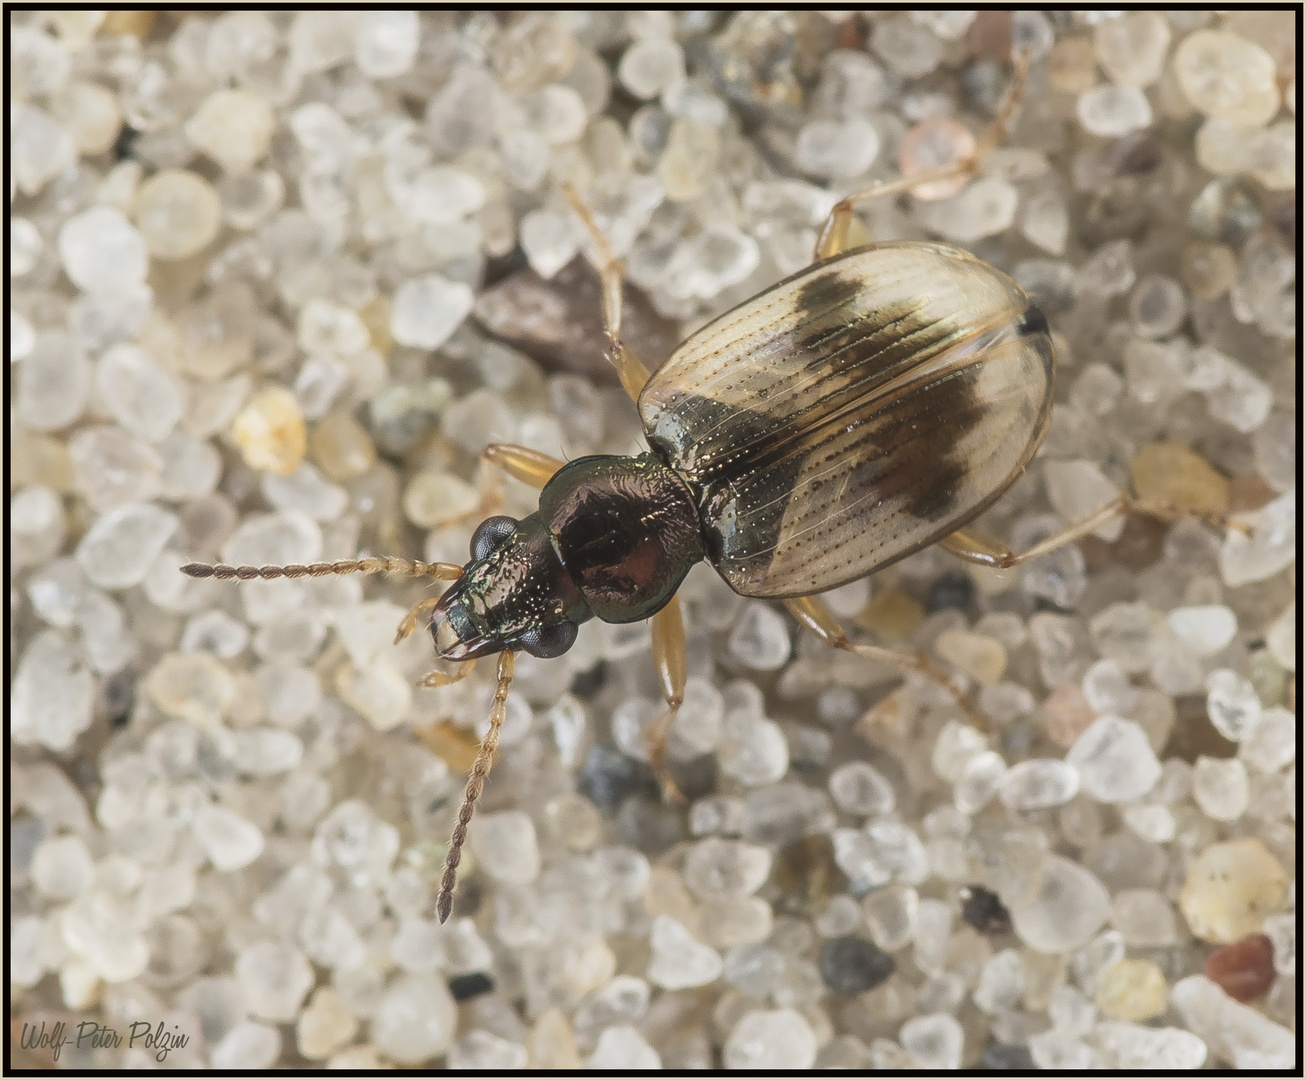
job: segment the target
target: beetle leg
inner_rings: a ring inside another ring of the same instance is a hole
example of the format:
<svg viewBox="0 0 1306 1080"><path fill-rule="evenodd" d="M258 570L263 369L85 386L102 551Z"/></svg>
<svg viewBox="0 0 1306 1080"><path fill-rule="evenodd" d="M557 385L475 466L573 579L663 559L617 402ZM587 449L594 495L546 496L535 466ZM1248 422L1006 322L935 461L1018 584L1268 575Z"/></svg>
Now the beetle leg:
<svg viewBox="0 0 1306 1080"><path fill-rule="evenodd" d="M557 471L564 466L564 462L536 450L519 445L494 443L487 446L482 453L482 461L494 466L516 479L536 489L542 489Z"/></svg>
<svg viewBox="0 0 1306 1080"><path fill-rule="evenodd" d="M1229 527L1244 531L1239 523L1230 521L1225 515L1204 510L1138 500L1121 494L1084 518L1021 552L1014 552L1007 546L977 535L967 530L958 530L938 542L940 547L965 560L996 569L1011 568L1036 559L1090 534L1116 517L1131 513L1139 513L1170 521L1185 517L1195 517L1218 527Z"/></svg>
<svg viewBox="0 0 1306 1080"><path fill-rule="evenodd" d="M1012 79L995 120L980 138L971 152L953 162L855 190L843 198L834 206L822 225L814 251L814 261L820 261L838 254L847 249L849 232L855 207L878 198L895 195L940 181L972 176L978 171L979 161L987 153L999 145L1023 92L1028 68L1028 54L1018 51L1013 59Z"/></svg>
<svg viewBox="0 0 1306 1080"><path fill-rule="evenodd" d="M456 524L471 520L481 520L495 512L503 503L501 476L505 473L537 490L542 489L548 481L565 463L533 449L513 444L491 443L482 450L478 484L480 499L476 506L466 512L448 520L445 524Z"/></svg>
<svg viewBox="0 0 1306 1080"><path fill-rule="evenodd" d="M602 301L605 331L609 343L608 358L618 373L619 380L631 399L637 401L640 393L650 374L647 367L625 343L621 337L623 278L624 266L616 257L593 215L569 182L563 185L565 195L587 230L602 262L599 267L602 289Z"/></svg>
<svg viewBox="0 0 1306 1080"><path fill-rule="evenodd" d="M825 604L816 596L783 600L784 604L798 622L828 645L909 672L924 676L946 690L974 725L982 730L987 730L988 722L972 701L955 687L945 673L927 655L900 653L890 649L859 642L852 642Z"/></svg>
<svg viewBox="0 0 1306 1080"><path fill-rule="evenodd" d="M674 598L652 617L652 644L654 663L667 710L646 731L650 764L668 801L682 804L685 800L666 768L665 759L666 745L679 710L683 703L687 674L686 649L682 614L678 598Z"/></svg>
<svg viewBox="0 0 1306 1080"><path fill-rule="evenodd" d="M1128 501L1124 495L1112 500L1088 516L1022 552L1015 552L1006 546L965 530L958 530L939 541L939 546L962 559L996 569L1010 568L1040 557L1089 534L1129 509Z"/></svg>

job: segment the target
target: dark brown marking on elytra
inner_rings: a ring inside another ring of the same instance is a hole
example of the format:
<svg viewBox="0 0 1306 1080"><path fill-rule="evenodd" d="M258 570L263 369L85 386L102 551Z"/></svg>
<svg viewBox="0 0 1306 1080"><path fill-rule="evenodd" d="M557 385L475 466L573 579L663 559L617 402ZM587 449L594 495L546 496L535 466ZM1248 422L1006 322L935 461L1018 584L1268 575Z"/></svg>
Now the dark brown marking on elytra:
<svg viewBox="0 0 1306 1080"><path fill-rule="evenodd" d="M936 302L926 288L887 301L873 276L838 265L840 259L809 269L774 287L782 294L756 313L771 324L770 332L735 359L744 366L738 385L717 365L704 381L718 390L654 388L665 403L645 421L651 445L696 488L709 558L735 588L747 595L791 595L801 582L843 580L898 559L970 520L1000 496L1007 483L986 499L972 488L986 425L996 423L992 394L1005 392L982 376L993 349L1031 347L1044 358L1051 393L1051 347L1046 320L1033 304L990 308L988 322ZM1049 401L1029 402L1029 414L1006 420L1033 426L1030 449L1040 441ZM1024 460L1013 459L1010 478L1017 476Z"/></svg>
<svg viewBox="0 0 1306 1080"><path fill-rule="evenodd" d="M676 447L651 439L668 460L678 464L698 486L710 560L735 563L751 581L765 578L775 555L795 488L813 456L831 457L830 443L842 433L865 427L866 440L856 449L867 458L843 476L847 501L867 495L877 503L896 497L911 483L924 487L907 491L907 513L931 520L947 512L958 482L965 476L966 462L940 423L962 439L983 417L982 403L966 392L976 375L924 383L916 392L896 393L892 403L875 398L874 388L926 362L953 343L948 325L922 318L916 303L858 312L854 303L865 284L834 273L806 282L797 293L791 330L776 337L767 349L800 350L809 358L803 367L803 384L821 390L805 408L794 411L778 426L774 406L743 409L706 398L685 398L676 404L679 416L693 416L693 429L731 433L728 445L701 438L693 444L694 464L687 468ZM824 480L809 481L804 495L818 515ZM962 410L955 419L949 414L955 406ZM940 455L930 468L930 454ZM935 399L940 385L944 400Z"/></svg>
<svg viewBox="0 0 1306 1080"><path fill-rule="evenodd" d="M970 433L986 421L987 403L977 391L979 364L971 364L902 396L886 415L879 450L894 463L893 468L876 479L885 500L901 499L904 511L919 520L935 522L955 511L957 489L974 466L960 446Z"/></svg>
<svg viewBox="0 0 1306 1080"><path fill-rule="evenodd" d="M787 567L800 562L816 571L858 561L856 552L844 550L850 513L873 528L880 515L909 517L934 527L908 530L919 539L907 547L882 551L880 566L909 554L982 512L1006 487L973 505L960 501L975 467L973 433L994 420L990 401L980 383L986 352L1018 336L1039 351L1049 372L1052 364L1050 339L1040 332L1037 309L986 334L969 361L953 368L922 373L918 380L898 383L888 395L865 395L833 416L785 439L759 437L746 454L723 457L701 472L700 503L709 556L736 589L748 595L773 595L769 589L794 571L774 569L782 550ZM730 415L731 427L760 433L766 419L752 410L737 410ZM1046 401L1034 407L1032 446L1037 444ZM686 403L721 410L719 402Z"/></svg>
<svg viewBox="0 0 1306 1080"><path fill-rule="evenodd" d="M846 309L855 292L854 284L835 278L803 289L794 329L776 336L770 350L802 350L809 358L803 368L804 406L786 409L764 403L756 410L727 406L704 398L680 400L676 411L683 416L702 410L689 425L697 432L708 432L692 442L693 464L677 453L681 447L663 443L667 458L703 485L737 475L740 462L747 462L750 471L760 471L795 454L794 444L825 442L824 428L842 426L847 413L869 399L877 387L932 359L951 343L952 336L942 324L921 318L915 304L896 311L866 311L853 318ZM787 390L783 384L772 389L772 397L782 397ZM825 289L830 280L841 283Z"/></svg>

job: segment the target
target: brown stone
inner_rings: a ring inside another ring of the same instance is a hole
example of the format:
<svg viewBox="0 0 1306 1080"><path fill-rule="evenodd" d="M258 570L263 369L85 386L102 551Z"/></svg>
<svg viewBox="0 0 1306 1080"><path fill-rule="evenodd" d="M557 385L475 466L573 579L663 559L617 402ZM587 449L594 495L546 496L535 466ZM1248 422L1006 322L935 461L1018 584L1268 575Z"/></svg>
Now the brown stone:
<svg viewBox="0 0 1306 1080"><path fill-rule="evenodd" d="M981 60L993 60L999 63L1007 63L1011 57L1012 43L1012 14L1008 11L990 9L979 12L967 30L966 43L972 55Z"/></svg>
<svg viewBox="0 0 1306 1080"><path fill-rule="evenodd" d="M841 49L861 50L865 48L866 42L866 28L862 15L857 12L851 12L838 26L835 47Z"/></svg>
<svg viewBox="0 0 1306 1080"><path fill-rule="evenodd" d="M1208 715L1205 696L1191 695L1175 699L1176 720L1164 749L1160 754L1161 758L1177 757L1191 764L1202 756L1222 759L1237 756L1239 745L1227 739L1213 725Z"/></svg>
<svg viewBox="0 0 1306 1080"><path fill-rule="evenodd" d="M482 293L475 304L474 317L487 332L522 350L549 370L583 374L603 383L616 383L615 371L606 358L606 339L603 331L601 290L598 275L583 256L578 256L547 282L528 267L513 273ZM645 295L628 283L623 291L623 339L650 370L655 370L679 343L677 325L659 315Z"/></svg>
<svg viewBox="0 0 1306 1080"><path fill-rule="evenodd" d="M1207 957L1203 969L1206 976L1221 987L1229 996L1240 1002L1250 1002L1264 995L1274 983L1276 974L1273 963L1273 946L1269 937L1263 934L1254 934L1215 950Z"/></svg>
<svg viewBox="0 0 1306 1080"><path fill-rule="evenodd" d="M1151 516L1133 513L1127 517L1120 535L1114 543L1109 545L1110 563L1134 571L1141 571L1153 565L1161 556L1169 524Z"/></svg>

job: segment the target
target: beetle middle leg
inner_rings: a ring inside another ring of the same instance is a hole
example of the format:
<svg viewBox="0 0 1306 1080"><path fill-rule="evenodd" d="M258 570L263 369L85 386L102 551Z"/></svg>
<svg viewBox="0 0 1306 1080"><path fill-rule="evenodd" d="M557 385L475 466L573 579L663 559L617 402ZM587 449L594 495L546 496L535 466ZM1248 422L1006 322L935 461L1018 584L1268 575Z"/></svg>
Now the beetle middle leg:
<svg viewBox="0 0 1306 1080"><path fill-rule="evenodd" d="M971 152L949 163L892 180L879 182L851 192L834 206L821 227L814 251L814 262L837 255L848 248L848 235L856 206L878 198L899 194L927 184L975 175L983 156L1000 144L1023 91L1028 68L1028 55L1022 51L1014 54L1012 79L994 122L979 139Z"/></svg>
<svg viewBox="0 0 1306 1080"><path fill-rule="evenodd" d="M668 709L645 731L650 763L667 800L679 803L685 800L667 769L665 759L667 743L679 709L683 703L687 676L686 646L681 608L677 597L672 597L669 603L652 617L652 644L654 661L659 684Z"/></svg>
<svg viewBox="0 0 1306 1080"><path fill-rule="evenodd" d="M835 617L818 597L811 596L784 600L784 605L801 625L813 633L829 646L926 677L947 691L975 727L987 731L988 721L971 700L951 683L946 674L924 654L907 654L874 645L851 641Z"/></svg>
<svg viewBox="0 0 1306 1080"><path fill-rule="evenodd" d="M621 384L631 399L636 401L650 375L648 368L625 343L621 337L623 280L624 266L615 254L589 208L581 199L571 183L563 184L564 193L592 239L602 264L599 268L602 290L602 301L605 331L609 343L608 358L616 370Z"/></svg>

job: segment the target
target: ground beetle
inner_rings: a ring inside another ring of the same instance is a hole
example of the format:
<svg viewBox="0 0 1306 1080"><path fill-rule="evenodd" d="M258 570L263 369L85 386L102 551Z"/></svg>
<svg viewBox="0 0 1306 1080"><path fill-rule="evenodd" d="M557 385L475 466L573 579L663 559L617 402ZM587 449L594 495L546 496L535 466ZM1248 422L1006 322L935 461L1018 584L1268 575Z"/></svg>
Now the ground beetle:
<svg viewBox="0 0 1306 1080"><path fill-rule="evenodd" d="M447 591L412 608L396 634L402 640L427 616L438 656L463 662L498 653L498 670L489 728L473 765L450 845L437 904L439 919L447 918L468 823L496 748L517 649L544 658L565 653L588 618L621 624L652 617L653 654L668 710L650 732L650 760L673 798L661 757L686 681L685 639L676 591L692 565L704 558L743 596L780 599L802 624L832 646L927 675L972 707L927 659L851 641L815 594L858 579L935 542L961 557L990 566L1011 566L1085 535L1135 503L1123 497L1022 554L959 530L1001 496L1024 471L1044 438L1050 415L1056 358L1047 322L1014 280L964 251L931 242L892 242L847 249L855 204L975 171L979 157L998 143L1025 75L1022 58L998 120L968 159L854 192L835 205L819 235L813 264L725 314L691 336L652 376L621 339L622 268L586 206L569 187L566 191L598 253L610 358L640 414L651 451L634 457L592 456L564 463L527 448L497 444L486 449L486 460L541 491L539 510L524 519L490 516L474 532L467 566L381 558L281 567L184 566L189 576L247 579L394 572L452 581ZM471 670L470 662L455 676L431 672L421 685L443 686Z"/></svg>

